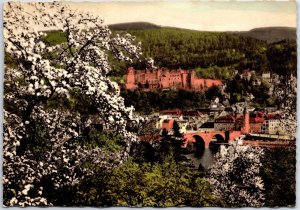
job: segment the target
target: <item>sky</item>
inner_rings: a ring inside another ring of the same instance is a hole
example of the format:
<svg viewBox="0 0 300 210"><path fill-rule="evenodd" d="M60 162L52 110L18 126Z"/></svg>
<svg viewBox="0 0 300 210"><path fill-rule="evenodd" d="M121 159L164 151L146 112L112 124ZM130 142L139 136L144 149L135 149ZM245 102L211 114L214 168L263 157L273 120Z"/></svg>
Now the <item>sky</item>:
<svg viewBox="0 0 300 210"><path fill-rule="evenodd" d="M235 2L231 1L225 2L184 1L172 1L130 2L111 2L100 2L70 3L72 8L82 11L88 11L99 15L104 18L106 24L122 23L127 22L143 21L152 23L163 26L169 26L206 31L244 31L259 27L279 26L296 27L296 1L284 2L267 1L255 2Z"/></svg>

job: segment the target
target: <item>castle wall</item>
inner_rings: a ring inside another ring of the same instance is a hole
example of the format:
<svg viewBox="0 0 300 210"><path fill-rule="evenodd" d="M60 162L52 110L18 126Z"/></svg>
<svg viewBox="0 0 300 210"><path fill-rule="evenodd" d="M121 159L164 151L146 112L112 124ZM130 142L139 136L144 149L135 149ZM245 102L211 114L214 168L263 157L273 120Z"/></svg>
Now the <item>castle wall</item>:
<svg viewBox="0 0 300 210"><path fill-rule="evenodd" d="M206 89L215 85L218 86L222 85L221 80L203 79L195 77L195 72L191 71L178 69L178 70L161 69L153 70L135 70L129 66L128 71L126 78L127 80L125 86L126 89L134 89L138 88L151 89L166 89L173 88L191 90L201 91Z"/></svg>

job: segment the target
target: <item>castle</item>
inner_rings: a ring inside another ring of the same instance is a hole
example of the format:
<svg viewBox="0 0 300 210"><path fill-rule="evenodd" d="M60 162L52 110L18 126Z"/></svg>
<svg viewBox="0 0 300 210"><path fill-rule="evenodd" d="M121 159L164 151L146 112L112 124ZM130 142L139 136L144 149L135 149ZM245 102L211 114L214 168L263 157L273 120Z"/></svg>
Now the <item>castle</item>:
<svg viewBox="0 0 300 210"><path fill-rule="evenodd" d="M181 89L197 91L202 91L207 89L213 86L221 86L223 81L219 80L196 78L194 70L181 70L183 69L172 70L165 68L161 68L150 70L149 69L143 70L136 70L132 67L129 67L127 72L126 79L125 89L132 90L140 88L145 89Z"/></svg>

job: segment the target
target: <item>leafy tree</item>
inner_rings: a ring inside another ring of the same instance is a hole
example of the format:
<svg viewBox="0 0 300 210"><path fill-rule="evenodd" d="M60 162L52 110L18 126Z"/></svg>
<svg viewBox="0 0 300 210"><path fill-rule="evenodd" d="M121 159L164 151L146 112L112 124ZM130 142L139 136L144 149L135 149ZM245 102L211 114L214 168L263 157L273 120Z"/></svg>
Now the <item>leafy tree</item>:
<svg viewBox="0 0 300 210"><path fill-rule="evenodd" d="M214 86L210 87L206 92L205 90L205 95L207 99L211 100L215 98L215 97L219 97L221 99L224 97L222 96L220 88L216 86Z"/></svg>
<svg viewBox="0 0 300 210"><path fill-rule="evenodd" d="M121 93L125 100L125 106L134 106L136 111L145 114L149 114L153 112L168 109L178 108L183 109L193 109L205 106L205 104L209 104L205 97L205 94L201 92L195 92L183 90L170 90L166 91L158 90L150 91L136 90L132 91L124 90ZM152 102L155 101L155 103Z"/></svg>
<svg viewBox="0 0 300 210"><path fill-rule="evenodd" d="M267 55L269 60L270 66L273 72L276 73L280 75L287 76L291 74L291 73L295 75L297 74L297 46L296 41L288 40L284 40L279 42L271 44L270 44L267 51Z"/></svg>
<svg viewBox="0 0 300 210"><path fill-rule="evenodd" d="M269 148L265 150L265 154L262 160L263 166L261 172L261 177L263 178L265 190L265 206L272 207L290 206L295 206L296 196L295 191L296 193L296 152L295 148ZM279 157L285 157L283 158L277 158Z"/></svg>
<svg viewBox="0 0 300 210"><path fill-rule="evenodd" d="M206 206L213 206L220 202L213 197L210 192L209 183L197 176L197 173L188 170L179 165L171 158L167 158L163 163L155 163L152 165L149 163L139 164L129 161L114 170L109 181L107 191L108 195L112 198L113 205L120 206L143 207L147 206L154 207L165 207L176 206L180 207L185 206L195 206L199 207Z"/></svg>
<svg viewBox="0 0 300 210"><path fill-rule="evenodd" d="M158 154L157 153L157 158L160 162L164 162L166 157L172 157L176 163L182 162L186 159L183 155L184 151L183 147L185 140L183 139L183 135L184 134L180 133L180 128L177 122L175 121L174 120L172 131L169 132L165 130L162 131L162 137L156 149Z"/></svg>

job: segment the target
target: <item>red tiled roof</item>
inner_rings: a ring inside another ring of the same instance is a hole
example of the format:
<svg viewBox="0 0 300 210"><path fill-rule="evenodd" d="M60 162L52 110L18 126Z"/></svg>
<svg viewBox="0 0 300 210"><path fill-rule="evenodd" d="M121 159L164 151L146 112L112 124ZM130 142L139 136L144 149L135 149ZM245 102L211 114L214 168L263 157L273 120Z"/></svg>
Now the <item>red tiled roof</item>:
<svg viewBox="0 0 300 210"><path fill-rule="evenodd" d="M259 117L254 117L256 118L251 118L249 119L250 123L263 123L264 119L265 118Z"/></svg>
<svg viewBox="0 0 300 210"><path fill-rule="evenodd" d="M226 116L222 116L216 119L215 121L218 122L234 122L234 117L232 116L228 115Z"/></svg>
<svg viewBox="0 0 300 210"><path fill-rule="evenodd" d="M257 115L258 117L262 117L266 114L263 112L259 112L258 110Z"/></svg>
<svg viewBox="0 0 300 210"><path fill-rule="evenodd" d="M166 110L160 111L160 114L165 114L180 115L181 114L181 110L179 109L174 109L172 110Z"/></svg>
<svg viewBox="0 0 300 210"><path fill-rule="evenodd" d="M202 114L198 111L190 110L188 111L182 111L182 114L185 116L199 116Z"/></svg>
<svg viewBox="0 0 300 210"><path fill-rule="evenodd" d="M280 115L276 113L268 113L270 114L266 114L266 118L269 119L280 119Z"/></svg>

